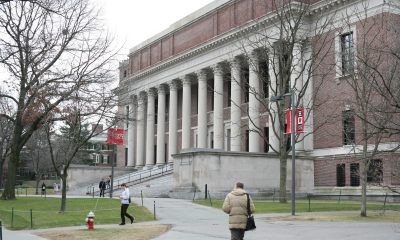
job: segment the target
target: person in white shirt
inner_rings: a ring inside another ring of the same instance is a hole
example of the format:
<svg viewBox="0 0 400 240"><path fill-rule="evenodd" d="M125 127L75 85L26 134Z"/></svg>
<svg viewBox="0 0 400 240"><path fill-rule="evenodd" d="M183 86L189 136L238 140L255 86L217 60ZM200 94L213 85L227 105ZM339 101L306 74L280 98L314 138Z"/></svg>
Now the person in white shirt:
<svg viewBox="0 0 400 240"><path fill-rule="evenodd" d="M127 211L128 208L130 203L130 197L129 188L125 185L127 184L121 184L121 185L124 189L120 196L121 202L121 223L118 225L125 225L125 216L129 218L131 220L131 224L133 223L134 219L134 217L128 214Z"/></svg>

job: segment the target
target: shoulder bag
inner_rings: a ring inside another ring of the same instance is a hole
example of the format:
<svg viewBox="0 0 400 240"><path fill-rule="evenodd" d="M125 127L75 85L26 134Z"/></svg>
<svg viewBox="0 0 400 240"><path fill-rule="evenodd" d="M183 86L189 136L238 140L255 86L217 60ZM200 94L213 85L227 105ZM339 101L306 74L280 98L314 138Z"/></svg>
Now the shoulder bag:
<svg viewBox="0 0 400 240"><path fill-rule="evenodd" d="M247 218L247 222L245 231L248 231L256 229L255 221L253 215L251 214L250 205L250 201L249 194L246 193L247 197L247 212L248 214Z"/></svg>

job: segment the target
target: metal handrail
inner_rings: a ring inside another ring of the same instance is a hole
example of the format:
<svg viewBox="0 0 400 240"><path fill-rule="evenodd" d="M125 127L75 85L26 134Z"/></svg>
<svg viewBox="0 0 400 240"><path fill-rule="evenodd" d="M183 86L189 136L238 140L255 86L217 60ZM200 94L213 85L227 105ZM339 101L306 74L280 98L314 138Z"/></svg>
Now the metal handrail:
<svg viewBox="0 0 400 240"><path fill-rule="evenodd" d="M156 168L145 170L143 170L135 172L125 175L114 178L113 182L113 186L114 190L118 188L121 184L126 183L126 184L134 182L137 183L141 183L143 179L147 179L153 176L161 175L162 176L165 174L170 173L173 169L173 165L169 165L165 165L160 168ZM89 190L95 189L91 188L96 185L92 184L87 187L87 193L89 194L93 193ZM97 188L94 188L97 190L94 192L98 192ZM108 188L106 191L109 190Z"/></svg>

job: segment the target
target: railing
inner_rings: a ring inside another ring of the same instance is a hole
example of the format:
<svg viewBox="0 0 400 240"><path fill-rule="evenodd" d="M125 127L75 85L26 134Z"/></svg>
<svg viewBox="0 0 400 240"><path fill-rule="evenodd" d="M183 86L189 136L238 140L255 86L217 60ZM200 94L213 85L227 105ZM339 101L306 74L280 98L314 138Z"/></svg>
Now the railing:
<svg viewBox="0 0 400 240"><path fill-rule="evenodd" d="M146 170L142 170L125 175L118 177L114 178L113 183L113 188L114 190L118 189L120 185L124 183L128 185L131 185L140 183L144 181L152 178L156 176L164 176L164 175L172 173L173 169L173 165L164 165L157 168L150 169ZM99 192L97 185L98 184L93 184L88 186L87 187L87 193L88 195L92 195L95 193ZM106 189L106 192L110 190Z"/></svg>

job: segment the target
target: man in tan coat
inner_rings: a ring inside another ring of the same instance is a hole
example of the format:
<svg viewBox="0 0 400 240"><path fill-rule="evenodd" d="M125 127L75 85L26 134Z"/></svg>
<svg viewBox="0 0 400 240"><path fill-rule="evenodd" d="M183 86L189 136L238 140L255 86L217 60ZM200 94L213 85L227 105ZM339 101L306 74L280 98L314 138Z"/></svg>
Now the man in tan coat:
<svg viewBox="0 0 400 240"><path fill-rule="evenodd" d="M229 215L229 228L231 232L231 240L241 240L244 238L244 234L246 226L248 213L247 212L247 195L244 189L244 184L240 182L237 182L234 190L227 195L223 204L223 211ZM250 197L250 207L251 213L254 213L255 209L252 199Z"/></svg>

